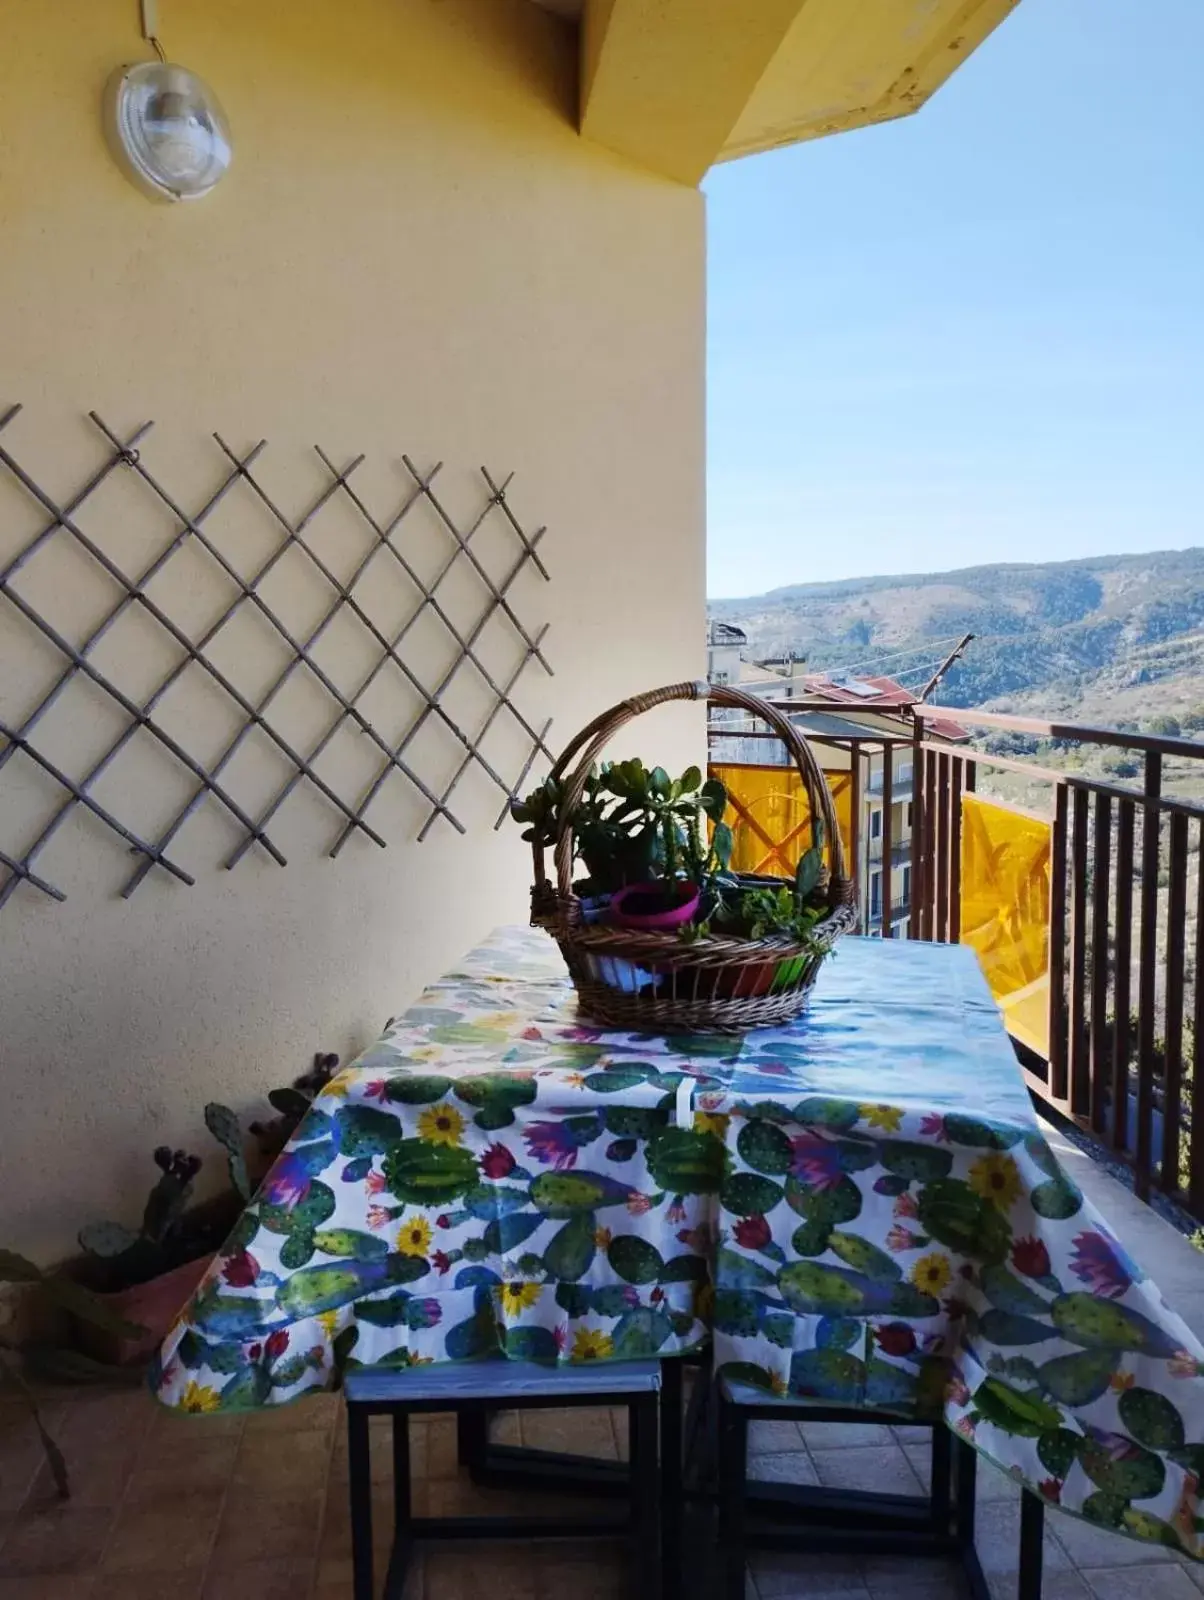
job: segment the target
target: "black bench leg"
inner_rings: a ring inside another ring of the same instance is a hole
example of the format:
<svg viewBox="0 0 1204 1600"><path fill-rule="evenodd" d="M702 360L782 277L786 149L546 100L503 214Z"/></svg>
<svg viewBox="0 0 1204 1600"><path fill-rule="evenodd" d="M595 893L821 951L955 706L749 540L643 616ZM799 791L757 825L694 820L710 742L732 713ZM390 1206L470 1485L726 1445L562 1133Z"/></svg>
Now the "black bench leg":
<svg viewBox="0 0 1204 1600"><path fill-rule="evenodd" d="M930 1513L934 1529L946 1534L949 1532L952 1518L952 1470L953 1440L949 1430L939 1422L932 1428L930 1486Z"/></svg>
<svg viewBox="0 0 1204 1600"><path fill-rule="evenodd" d="M489 1442L489 1412L482 1406L465 1405L456 1414L458 1464L467 1470L474 1479L485 1468Z"/></svg>
<svg viewBox="0 0 1204 1600"><path fill-rule="evenodd" d="M661 1600L661 1566L659 1540L660 1478L658 1443L658 1408L656 1395L645 1395L629 1403L630 1471L630 1532L634 1593L641 1600Z"/></svg>
<svg viewBox="0 0 1204 1600"><path fill-rule="evenodd" d="M1021 1496L1020 1556L1018 1580L1018 1600L1040 1600L1042 1588L1044 1514L1044 1504L1041 1498L1026 1489Z"/></svg>
<svg viewBox="0 0 1204 1600"><path fill-rule="evenodd" d="M661 1362L660 1425L662 1573L665 1600L680 1600L682 1588L683 1444L683 1362L679 1359L669 1359Z"/></svg>
<svg viewBox="0 0 1204 1600"><path fill-rule="evenodd" d="M349 1405L347 1411L348 1423L349 1471L354 1600L374 1600L371 1469L369 1423L368 1414L358 1406Z"/></svg>
<svg viewBox="0 0 1204 1600"><path fill-rule="evenodd" d="M745 1507L747 1460L747 1421L740 1408L727 1402L721 1394L716 1394L719 1423L719 1524L724 1600L744 1600L746 1590Z"/></svg>
<svg viewBox="0 0 1204 1600"><path fill-rule="evenodd" d="M976 1478L977 1456L972 1447L959 1438L956 1442L956 1488L955 1497L956 1511L955 1528L957 1543L963 1554L974 1552L975 1544Z"/></svg>

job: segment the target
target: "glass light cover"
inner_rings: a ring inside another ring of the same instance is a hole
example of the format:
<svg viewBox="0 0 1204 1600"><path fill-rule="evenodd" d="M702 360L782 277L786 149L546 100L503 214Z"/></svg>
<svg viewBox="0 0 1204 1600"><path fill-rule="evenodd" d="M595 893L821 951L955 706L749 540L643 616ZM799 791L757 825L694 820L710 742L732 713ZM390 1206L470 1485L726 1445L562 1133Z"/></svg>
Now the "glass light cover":
<svg viewBox="0 0 1204 1600"><path fill-rule="evenodd" d="M208 193L225 173L233 156L226 117L211 90L194 74L177 65L149 62L120 68L110 80L106 95L106 130L117 159L130 178L147 193L164 200L194 199Z"/></svg>

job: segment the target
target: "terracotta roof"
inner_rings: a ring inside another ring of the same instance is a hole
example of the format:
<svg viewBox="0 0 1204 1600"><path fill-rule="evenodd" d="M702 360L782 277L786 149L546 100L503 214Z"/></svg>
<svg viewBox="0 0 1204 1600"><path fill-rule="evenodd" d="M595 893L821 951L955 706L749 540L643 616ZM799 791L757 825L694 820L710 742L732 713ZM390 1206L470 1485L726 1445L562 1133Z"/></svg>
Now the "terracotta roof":
<svg viewBox="0 0 1204 1600"><path fill-rule="evenodd" d="M819 698L858 705L870 709L909 706L915 702L915 694L892 679L884 676L857 677L852 682L875 691L872 696L820 674L808 674L803 680L807 693ZM965 728L951 718L925 719L926 730L938 738L959 742L968 740L970 736Z"/></svg>

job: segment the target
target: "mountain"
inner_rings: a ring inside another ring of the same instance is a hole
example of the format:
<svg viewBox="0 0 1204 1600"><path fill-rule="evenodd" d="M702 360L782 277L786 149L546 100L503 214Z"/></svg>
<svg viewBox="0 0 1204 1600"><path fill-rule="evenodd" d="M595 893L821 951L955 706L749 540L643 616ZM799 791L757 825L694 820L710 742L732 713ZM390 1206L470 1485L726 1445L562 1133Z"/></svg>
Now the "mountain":
<svg viewBox="0 0 1204 1600"><path fill-rule="evenodd" d="M784 587L757 597L711 601L708 614L746 630L750 657L800 653L814 670L882 670L918 687L925 675L965 632L976 635L964 658L949 671L938 700L950 706L1006 705L1008 709L1043 710L1084 720L1134 723L1195 708L1204 727L1204 548L1103 557L1061 563L989 565L926 575L888 576Z"/></svg>

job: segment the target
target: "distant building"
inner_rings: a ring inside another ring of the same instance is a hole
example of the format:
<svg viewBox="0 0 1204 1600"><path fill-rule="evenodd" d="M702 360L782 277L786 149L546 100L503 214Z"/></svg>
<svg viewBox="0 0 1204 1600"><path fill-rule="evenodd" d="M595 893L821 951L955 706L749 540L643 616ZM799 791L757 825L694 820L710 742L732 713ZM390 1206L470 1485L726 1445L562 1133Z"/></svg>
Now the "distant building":
<svg viewBox="0 0 1204 1600"><path fill-rule="evenodd" d="M747 636L742 629L712 619L708 625L708 680L717 684L734 684L740 681L744 665L743 652L747 645Z"/></svg>
<svg viewBox="0 0 1204 1600"><path fill-rule="evenodd" d="M789 711L789 700L832 702L833 712L812 710L790 716L812 742L824 768L831 772L854 772L858 804L856 876L862 887L862 930L879 936L888 917L895 935L906 935L910 912L913 761L911 742L874 743L874 734L898 737L905 727L899 712L915 703L916 695L888 676L840 677L806 670L802 657L784 656L750 663L741 657L748 640L739 629L712 622L708 642L712 682L738 682L740 687ZM757 736L765 732L738 709L716 708L712 713L711 761L728 765L785 766L786 750L781 741ZM926 736L954 744L968 741L968 731L950 717L927 722ZM889 831L884 814L884 765L889 751L892 785ZM891 841L889 908L885 905L884 840L888 830ZM857 707L857 720L841 716L836 707ZM739 675L715 678L719 658L719 670Z"/></svg>

